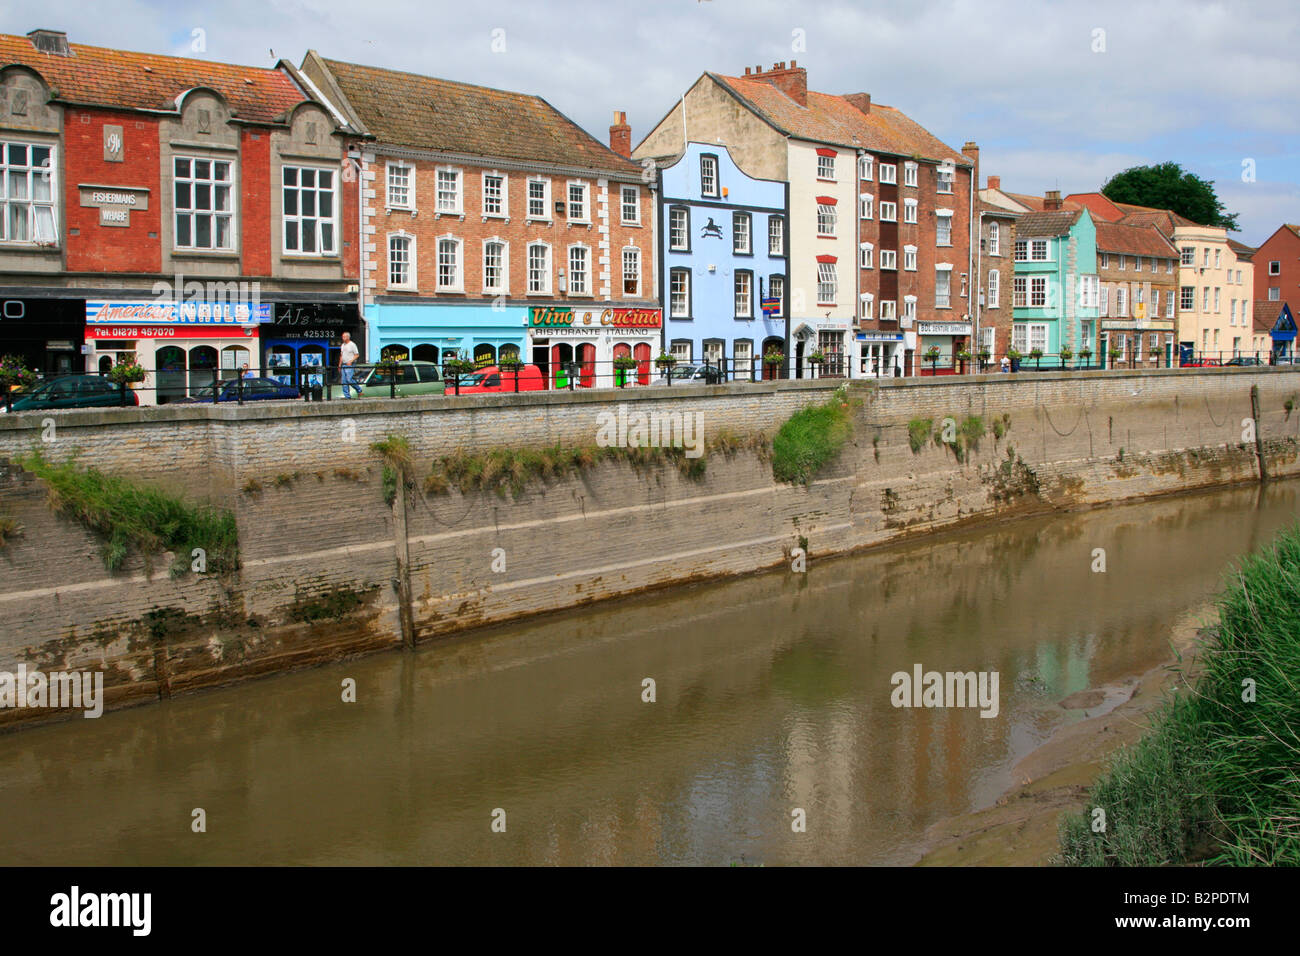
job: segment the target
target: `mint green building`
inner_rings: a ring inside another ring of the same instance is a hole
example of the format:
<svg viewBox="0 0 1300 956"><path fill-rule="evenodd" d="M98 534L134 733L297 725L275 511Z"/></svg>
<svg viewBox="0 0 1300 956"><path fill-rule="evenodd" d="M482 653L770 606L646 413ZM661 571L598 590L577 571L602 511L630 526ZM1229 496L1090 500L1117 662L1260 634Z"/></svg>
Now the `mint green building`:
<svg viewBox="0 0 1300 956"><path fill-rule="evenodd" d="M1081 364L1077 354L1086 346L1095 350L1095 334L1099 313L1099 283L1097 263L1095 223L1086 208L1027 212L1017 220L1015 228L1012 347L1026 356L1034 349L1043 350L1042 368L1058 367L1061 347L1066 345L1075 355L1067 364ZM1092 355L1091 364L1098 364L1102 356Z"/></svg>

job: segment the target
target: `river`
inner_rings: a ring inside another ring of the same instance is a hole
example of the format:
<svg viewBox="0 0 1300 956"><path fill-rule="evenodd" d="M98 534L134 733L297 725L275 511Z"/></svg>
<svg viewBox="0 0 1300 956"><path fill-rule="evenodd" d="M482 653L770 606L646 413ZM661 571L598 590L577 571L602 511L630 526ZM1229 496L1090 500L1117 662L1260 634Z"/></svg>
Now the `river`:
<svg viewBox="0 0 1300 956"><path fill-rule="evenodd" d="M1231 562L1298 517L1300 483L1290 482L984 526L839 559L811 557L807 574L771 573L671 590L456 638L408 652L394 652L105 714L0 735L0 836L7 864L906 864L919 858L924 829L938 819L989 804L1009 786L1014 763L1083 711L1064 711L1057 702L1076 691L1139 675L1167 658L1170 623L1214 597ZM998 672L999 713L988 719L972 708L895 708L891 674L924 670ZM356 680L356 703L342 700L347 678ZM204 811L206 832L192 829L195 809ZM1105 572L1092 570L1104 548Z"/></svg>

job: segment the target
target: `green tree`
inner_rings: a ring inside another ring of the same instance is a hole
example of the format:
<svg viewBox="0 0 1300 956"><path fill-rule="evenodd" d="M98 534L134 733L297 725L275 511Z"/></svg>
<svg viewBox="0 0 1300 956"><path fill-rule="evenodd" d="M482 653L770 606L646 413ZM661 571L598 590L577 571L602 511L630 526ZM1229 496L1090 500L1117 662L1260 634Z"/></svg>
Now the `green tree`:
<svg viewBox="0 0 1300 956"><path fill-rule="evenodd" d="M1185 170L1177 163L1171 161L1155 165L1129 168L1113 176L1102 188L1102 194L1114 202L1134 204L1173 211L1198 224L1221 227L1239 232L1237 213L1229 214L1218 198L1213 183Z"/></svg>

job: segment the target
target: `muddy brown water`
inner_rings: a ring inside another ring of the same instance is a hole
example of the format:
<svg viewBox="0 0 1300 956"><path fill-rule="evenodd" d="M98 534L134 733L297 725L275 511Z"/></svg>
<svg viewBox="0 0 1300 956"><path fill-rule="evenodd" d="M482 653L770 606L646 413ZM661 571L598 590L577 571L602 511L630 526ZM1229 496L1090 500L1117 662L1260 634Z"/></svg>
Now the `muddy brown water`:
<svg viewBox="0 0 1300 956"><path fill-rule="evenodd" d="M1085 715L1058 706L1070 694L1140 674L1167 658L1171 621L1216 594L1232 561L1298 518L1300 483L1290 482L1027 520L959 532L846 558L811 559L807 575L775 573L676 589L423 647L215 690L152 705L0 735L0 838L6 864L904 864L918 858L924 829L938 819L989 804L1010 784L1011 766L1060 727ZM998 671L1001 712L989 720L974 709L894 708L891 675L920 663L928 671ZM358 702L341 701L344 678L356 680ZM206 811L206 833L191 832L193 809ZM1105 549L1106 573L1092 572L1096 548ZM655 702L643 701L646 678L654 680Z"/></svg>

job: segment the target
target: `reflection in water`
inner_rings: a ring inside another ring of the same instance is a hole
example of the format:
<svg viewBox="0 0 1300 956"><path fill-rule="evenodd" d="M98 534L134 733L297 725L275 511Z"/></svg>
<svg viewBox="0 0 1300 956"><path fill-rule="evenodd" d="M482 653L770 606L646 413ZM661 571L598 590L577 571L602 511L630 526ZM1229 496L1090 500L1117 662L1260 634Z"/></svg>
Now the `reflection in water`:
<svg viewBox="0 0 1300 956"><path fill-rule="evenodd" d="M1169 624L1214 595L1231 560L1297 517L1296 484L1195 496L960 533L856 557L812 560L808 576L774 574L690 587L429 646L414 653L385 655L0 737L0 835L10 864L342 863L614 864L764 862L770 864L912 862L927 824L990 802L1007 786L1014 762L1072 718L1055 703L1072 692L1141 673L1166 659ZM1002 705L997 719L981 719L977 710L894 709L889 675L919 663L932 670L998 670ZM357 679L359 703L341 703L343 678ZM207 810L208 833L189 832L194 807ZM1106 549L1107 573L1090 572L1094 548ZM806 811L807 832L791 832L793 809ZM642 702L642 681L654 678L658 701ZM506 811L506 833L489 827L496 808Z"/></svg>

